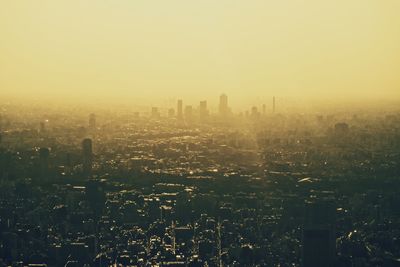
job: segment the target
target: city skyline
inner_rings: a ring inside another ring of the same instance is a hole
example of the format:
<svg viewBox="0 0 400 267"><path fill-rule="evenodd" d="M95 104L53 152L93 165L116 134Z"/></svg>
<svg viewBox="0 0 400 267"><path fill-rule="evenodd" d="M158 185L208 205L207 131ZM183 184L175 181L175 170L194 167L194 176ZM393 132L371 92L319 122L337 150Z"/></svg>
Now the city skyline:
<svg viewBox="0 0 400 267"><path fill-rule="evenodd" d="M400 267L400 262L400 0L349 0L345 1L301 0L167 0L56 0L24 1L2 0L0 7L0 266L27 267L97 267L124 266L149 267Z"/></svg>

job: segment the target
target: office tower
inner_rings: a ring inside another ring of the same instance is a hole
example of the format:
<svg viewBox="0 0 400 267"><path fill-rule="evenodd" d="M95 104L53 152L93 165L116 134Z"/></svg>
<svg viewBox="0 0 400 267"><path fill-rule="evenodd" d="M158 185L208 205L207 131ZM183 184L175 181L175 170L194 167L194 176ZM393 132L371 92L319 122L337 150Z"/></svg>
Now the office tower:
<svg viewBox="0 0 400 267"><path fill-rule="evenodd" d="M341 122L340 123L336 123L334 126L333 139L332 139L336 145L344 146L348 145L349 140L350 136L349 133L350 131L349 126L347 123Z"/></svg>
<svg viewBox="0 0 400 267"><path fill-rule="evenodd" d="M177 103L177 118L179 119L183 119L183 102L182 100L178 100Z"/></svg>
<svg viewBox="0 0 400 267"><path fill-rule="evenodd" d="M40 122L40 131L39 129L40 133L44 133L46 129L45 124L45 122Z"/></svg>
<svg viewBox="0 0 400 267"><path fill-rule="evenodd" d="M221 116L227 116L229 111L228 104L228 99L227 95L223 94L220 96L219 107L219 112Z"/></svg>
<svg viewBox="0 0 400 267"><path fill-rule="evenodd" d="M172 108L171 107L168 111L168 117L172 118L173 117L175 116L175 110Z"/></svg>
<svg viewBox="0 0 400 267"><path fill-rule="evenodd" d="M88 138L82 141L83 160L83 174L87 177L89 177L91 175L92 169L93 153L92 155L92 140Z"/></svg>
<svg viewBox="0 0 400 267"><path fill-rule="evenodd" d="M266 115L266 105L264 104L263 103L262 108L263 115Z"/></svg>
<svg viewBox="0 0 400 267"><path fill-rule="evenodd" d="M96 128L96 115L92 113L92 114L89 115L89 129L93 129L92 130Z"/></svg>
<svg viewBox="0 0 400 267"><path fill-rule="evenodd" d="M88 203L96 218L98 219L101 215L103 211L105 205L106 199L106 195L104 191L104 185L101 181L95 180L90 180L86 182L85 187L85 193L86 199Z"/></svg>
<svg viewBox="0 0 400 267"><path fill-rule="evenodd" d="M255 106L253 106L251 110L251 116L254 120L255 119L259 117L259 113L257 107Z"/></svg>
<svg viewBox="0 0 400 267"><path fill-rule="evenodd" d="M199 111L200 121L203 122L207 119L208 115L207 105L207 101L200 101L200 106Z"/></svg>
<svg viewBox="0 0 400 267"><path fill-rule="evenodd" d="M39 152L40 164L40 174L42 181L46 181L48 177L49 173L49 160L50 152L49 148L40 148Z"/></svg>
<svg viewBox="0 0 400 267"><path fill-rule="evenodd" d="M272 106L272 112L275 113L275 107L276 109L275 102L275 96L273 96L273 100L272 103L273 101Z"/></svg>
<svg viewBox="0 0 400 267"><path fill-rule="evenodd" d="M70 174L73 166L72 164L71 153L66 153L65 157L65 161L66 173L69 174Z"/></svg>
<svg viewBox="0 0 400 267"><path fill-rule="evenodd" d="M306 203L305 212L305 220L303 228L302 249L302 267L331 267L334 263L336 251L335 214L336 210L333 201L322 199L317 199L312 202Z"/></svg>
<svg viewBox="0 0 400 267"><path fill-rule="evenodd" d="M160 114L157 107L152 107L151 114L151 118L156 119L158 119L160 116Z"/></svg>
<svg viewBox="0 0 400 267"><path fill-rule="evenodd" d="M193 118L193 109L191 105L186 105L188 106L185 106L184 114L185 118L186 121L191 122Z"/></svg>

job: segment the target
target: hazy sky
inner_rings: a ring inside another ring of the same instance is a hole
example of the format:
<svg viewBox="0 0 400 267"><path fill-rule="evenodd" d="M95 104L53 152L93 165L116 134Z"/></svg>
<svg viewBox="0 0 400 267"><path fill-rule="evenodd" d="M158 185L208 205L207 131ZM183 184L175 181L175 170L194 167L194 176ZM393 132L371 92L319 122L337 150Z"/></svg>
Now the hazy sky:
<svg viewBox="0 0 400 267"><path fill-rule="evenodd" d="M142 0L67 0L63 1L45 0L30 1L2 0L0 4L0 95L19 95L63 99L103 99L147 102L151 104L181 97L194 103L204 98L216 97L224 91L233 103L268 98L273 95L296 97L314 97L333 98L339 96L359 97L400 98L400 0L263 0Z"/></svg>

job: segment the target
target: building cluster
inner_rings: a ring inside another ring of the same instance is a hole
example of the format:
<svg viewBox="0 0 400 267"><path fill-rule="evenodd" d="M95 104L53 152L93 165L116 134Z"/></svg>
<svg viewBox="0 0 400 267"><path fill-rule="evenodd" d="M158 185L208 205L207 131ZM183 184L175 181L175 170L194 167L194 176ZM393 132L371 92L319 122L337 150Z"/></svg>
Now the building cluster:
<svg viewBox="0 0 400 267"><path fill-rule="evenodd" d="M227 97L222 94L217 115L211 115L207 108L207 102L202 101L197 111L178 101L176 110L169 110L169 117L162 117L157 107L151 110L150 118L128 113L99 113L82 116L82 111L48 114L39 110L27 114L7 106L0 123L0 266L281 266L323 267L400 266L400 179L400 113L358 114L354 115L347 112L332 114L280 114L254 108L248 116L235 115L229 107ZM199 119L188 123L186 119L198 113Z"/></svg>

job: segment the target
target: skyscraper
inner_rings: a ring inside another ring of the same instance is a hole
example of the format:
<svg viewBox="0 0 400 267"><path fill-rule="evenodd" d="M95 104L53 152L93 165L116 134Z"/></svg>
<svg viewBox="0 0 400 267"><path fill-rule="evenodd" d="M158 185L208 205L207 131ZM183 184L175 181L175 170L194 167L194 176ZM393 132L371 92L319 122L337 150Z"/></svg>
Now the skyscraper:
<svg viewBox="0 0 400 267"><path fill-rule="evenodd" d="M322 199L318 199L313 202L306 203L305 212L305 220L303 228L302 249L302 267L332 267L334 263L336 251L335 220L335 207L333 201Z"/></svg>
<svg viewBox="0 0 400 267"><path fill-rule="evenodd" d="M42 181L47 181L49 173L49 160L50 152L49 148L43 147L44 148L40 148L39 152L40 162L40 174Z"/></svg>
<svg viewBox="0 0 400 267"><path fill-rule="evenodd" d="M175 116L175 110L172 108L171 107L168 111L168 117L171 118Z"/></svg>
<svg viewBox="0 0 400 267"><path fill-rule="evenodd" d="M253 119L257 119L259 116L258 108L255 106L253 106L251 110L251 116Z"/></svg>
<svg viewBox="0 0 400 267"><path fill-rule="evenodd" d="M41 121L43 122L40 122L40 128L39 132L42 134L45 133L46 129L45 122Z"/></svg>
<svg viewBox="0 0 400 267"><path fill-rule="evenodd" d="M92 114L89 115L89 128L93 130L96 128L96 115L92 113Z"/></svg>
<svg viewBox="0 0 400 267"><path fill-rule="evenodd" d="M228 99L227 95L223 94L220 96L219 107L219 111L220 115L224 117L228 115L229 110L228 105Z"/></svg>
<svg viewBox="0 0 400 267"><path fill-rule="evenodd" d="M179 119L183 119L183 102L182 100L178 100L177 103L177 118Z"/></svg>
<svg viewBox="0 0 400 267"><path fill-rule="evenodd" d="M91 175L92 169L93 155L92 150L92 140L88 138L82 141L83 160L83 174L87 177L89 177Z"/></svg>
<svg viewBox="0 0 400 267"><path fill-rule="evenodd" d="M272 108L272 112L275 113L275 96L273 96L273 100L272 103L273 101L272 105L273 103Z"/></svg>
<svg viewBox="0 0 400 267"><path fill-rule="evenodd" d="M186 107L185 105L185 112L184 110L185 119L187 122L191 122L193 118L193 109L191 105L187 105Z"/></svg>
<svg viewBox="0 0 400 267"><path fill-rule="evenodd" d="M199 110L200 121L203 122L207 119L208 114L207 105L207 101L200 101L200 105Z"/></svg>
<svg viewBox="0 0 400 267"><path fill-rule="evenodd" d="M158 119L160 116L160 114L157 107L152 107L151 114L151 118L156 119Z"/></svg>

